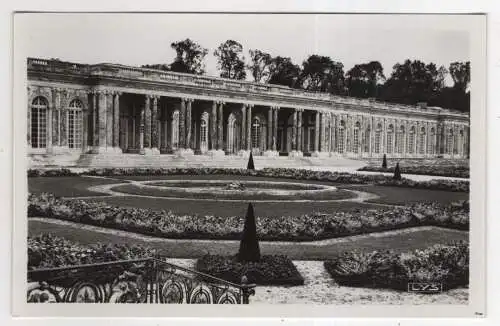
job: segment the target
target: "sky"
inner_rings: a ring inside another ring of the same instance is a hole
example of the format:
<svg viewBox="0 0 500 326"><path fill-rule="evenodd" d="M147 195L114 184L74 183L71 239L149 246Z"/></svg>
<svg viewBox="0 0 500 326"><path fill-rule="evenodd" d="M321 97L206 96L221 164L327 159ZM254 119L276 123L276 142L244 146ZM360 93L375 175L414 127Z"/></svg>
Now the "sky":
<svg viewBox="0 0 500 326"><path fill-rule="evenodd" d="M406 59L416 59L448 67L451 62L469 60L469 37L467 17L448 15L346 15L324 14L95 14L16 14L14 20L14 42L22 45L23 53L30 57L51 58L90 64L106 62L138 66L144 64L171 63L175 55L170 43L189 38L210 50L206 58L206 71L208 75L218 75L214 50L227 39L236 40L243 45L245 57L249 60L248 49L259 49L274 55L290 57L294 63L300 64L311 54L325 55L343 63L345 73L356 64L376 60L382 63L386 77L390 76L394 64L401 63ZM452 82L448 77L447 84Z"/></svg>

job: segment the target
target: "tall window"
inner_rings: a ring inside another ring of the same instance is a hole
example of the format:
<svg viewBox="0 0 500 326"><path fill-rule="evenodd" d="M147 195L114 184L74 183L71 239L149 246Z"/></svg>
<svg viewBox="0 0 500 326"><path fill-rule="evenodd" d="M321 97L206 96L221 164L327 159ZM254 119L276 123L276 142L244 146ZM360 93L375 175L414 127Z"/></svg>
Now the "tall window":
<svg viewBox="0 0 500 326"><path fill-rule="evenodd" d="M408 137L408 153L413 154L415 149L415 128L413 125L410 129Z"/></svg>
<svg viewBox="0 0 500 326"><path fill-rule="evenodd" d="M452 154L453 152L453 134L453 130L451 129L450 128L447 134L446 141L446 145L447 151L446 149L447 154Z"/></svg>
<svg viewBox="0 0 500 326"><path fill-rule="evenodd" d="M83 128L82 110L83 106L81 101L77 100L70 101L70 104L68 110L68 148L82 148L82 126Z"/></svg>
<svg viewBox="0 0 500 326"><path fill-rule="evenodd" d="M202 143L206 143L207 141L208 130L207 125L207 120L202 118L200 126L200 139Z"/></svg>
<svg viewBox="0 0 500 326"><path fill-rule="evenodd" d="M401 126L397 134L396 135L396 152L400 154L403 153L404 147L404 135L405 133L404 126Z"/></svg>
<svg viewBox="0 0 500 326"><path fill-rule="evenodd" d="M436 135L435 128L431 128L429 137L428 142L428 150L429 154L435 154L436 150Z"/></svg>
<svg viewBox="0 0 500 326"><path fill-rule="evenodd" d="M341 121L338 128L337 147L337 152L340 153L344 153L345 147L344 149L345 139L345 125L344 121Z"/></svg>
<svg viewBox="0 0 500 326"><path fill-rule="evenodd" d="M387 133L387 153L393 153L394 141L394 128L392 124L388 126Z"/></svg>
<svg viewBox="0 0 500 326"><path fill-rule="evenodd" d="M363 145L364 149L364 152L369 152L370 150L371 131L370 126L368 126L365 132L364 137Z"/></svg>
<svg viewBox="0 0 500 326"><path fill-rule="evenodd" d="M252 123L252 148L259 148L260 146L260 129L261 125L260 124L260 120L256 117L254 117Z"/></svg>
<svg viewBox="0 0 500 326"><path fill-rule="evenodd" d="M421 154L425 154L426 144L425 145L426 136L426 132L425 127L422 127L420 132L419 145L419 151L417 151Z"/></svg>
<svg viewBox="0 0 500 326"><path fill-rule="evenodd" d="M377 154L381 152L381 143L382 125L378 123L377 128L375 133L374 146L375 146L374 151Z"/></svg>
<svg viewBox="0 0 500 326"><path fill-rule="evenodd" d="M177 149L179 146L179 111L177 110L175 111L174 112L172 118L171 127L172 133L171 137L172 141L172 147L173 149Z"/></svg>
<svg viewBox="0 0 500 326"><path fill-rule="evenodd" d="M359 149L359 141L360 123L358 122L356 122L353 132L353 151L354 153L358 153Z"/></svg>
<svg viewBox="0 0 500 326"><path fill-rule="evenodd" d="M31 107L31 148L46 148L47 144L47 113L48 105L46 100L42 97L36 97L33 101Z"/></svg>

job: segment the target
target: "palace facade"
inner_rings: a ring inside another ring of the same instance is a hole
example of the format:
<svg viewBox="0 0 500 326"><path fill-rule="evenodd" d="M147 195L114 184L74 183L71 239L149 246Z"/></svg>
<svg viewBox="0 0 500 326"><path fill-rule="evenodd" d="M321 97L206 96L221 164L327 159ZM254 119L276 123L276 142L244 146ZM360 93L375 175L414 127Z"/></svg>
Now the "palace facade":
<svg viewBox="0 0 500 326"><path fill-rule="evenodd" d="M309 92L281 86L140 68L107 63L91 65L30 58L27 62L28 86L28 153L50 155L65 153L91 153L99 155L110 153L134 153L145 155L177 154L182 155L236 155L247 156L251 150L254 155L276 156L280 155L329 157L342 156L356 158L377 157L426 158L435 157L466 158L469 152L469 114L424 105L411 106Z"/></svg>

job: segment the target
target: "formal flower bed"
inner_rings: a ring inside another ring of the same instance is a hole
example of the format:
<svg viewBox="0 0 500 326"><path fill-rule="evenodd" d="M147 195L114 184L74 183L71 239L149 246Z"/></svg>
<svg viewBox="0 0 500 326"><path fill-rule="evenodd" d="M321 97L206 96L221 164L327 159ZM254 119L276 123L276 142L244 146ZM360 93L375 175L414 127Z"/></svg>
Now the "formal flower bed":
<svg viewBox="0 0 500 326"><path fill-rule="evenodd" d="M380 174L374 175L367 175L322 171L314 171L302 169L268 168L258 170L236 169L212 168L178 168L168 169L156 168L152 169L144 168L103 168L101 169L93 169L85 172L75 173L65 169L57 170L28 170L28 176L34 177L51 176L85 175L98 176L159 176L182 175L236 175L265 177L284 178L300 180L312 180L348 184L370 184L405 187L428 189L435 189L453 191L469 191L469 182L466 180L462 181L442 180L420 181L415 181L403 178L402 180L395 180L391 177Z"/></svg>
<svg viewBox="0 0 500 326"><path fill-rule="evenodd" d="M404 291L408 291L408 283L440 283L444 291L458 287L469 286L469 245L465 241L450 245L436 245L424 250L418 250L410 253L396 254L392 251L364 253L355 251L342 254L336 259L325 262L325 267L334 280L340 285L356 287L389 288Z"/></svg>
<svg viewBox="0 0 500 326"><path fill-rule="evenodd" d="M286 216L258 217L257 228L259 239L273 241L277 240L306 241L347 236L416 226L433 225L468 230L469 226L469 210L466 204L443 206L433 203L421 203L407 206L376 209L363 209L347 212L315 213L294 217ZM34 195L30 193L28 203L28 216L53 218L150 235L159 237L193 239L240 239L243 217L226 217L191 215L177 215L170 212L145 209L119 207L85 200L68 200L55 197L49 194Z"/></svg>
<svg viewBox="0 0 500 326"><path fill-rule="evenodd" d="M249 283L253 283L259 285L304 285L304 280L291 260L285 256L277 255L266 255L261 257L260 261L256 262L241 262L237 260L236 256L206 255L196 261L196 270L231 282L239 284L243 275L246 275Z"/></svg>
<svg viewBox="0 0 500 326"><path fill-rule="evenodd" d="M428 160L403 159L398 160L402 174L409 174L424 175L439 176L465 178L469 178L469 164L468 160L450 160L442 159ZM394 172L395 163L388 160L388 168L383 168L380 161L372 161L366 166L358 170L361 171L384 172L390 173Z"/></svg>
<svg viewBox="0 0 500 326"><path fill-rule="evenodd" d="M126 260L151 257L155 254L152 250L144 247L133 245L99 244L84 246L62 238L53 236L50 234L44 234L37 236L28 238L28 270L68 266L106 262L109 261Z"/></svg>

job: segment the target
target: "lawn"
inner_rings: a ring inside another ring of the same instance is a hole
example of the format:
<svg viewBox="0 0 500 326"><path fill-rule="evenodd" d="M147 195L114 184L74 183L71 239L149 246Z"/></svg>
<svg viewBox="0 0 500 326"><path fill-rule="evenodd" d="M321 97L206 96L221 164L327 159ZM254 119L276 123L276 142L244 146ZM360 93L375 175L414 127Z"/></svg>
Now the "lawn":
<svg viewBox="0 0 500 326"><path fill-rule="evenodd" d="M46 192L51 193L59 197L69 197L92 196L101 196L107 194L87 190L88 187L100 185L112 184L122 182L120 181L110 179L79 176L70 176L68 177L38 177L28 178L28 189L30 193L39 193Z"/></svg>

